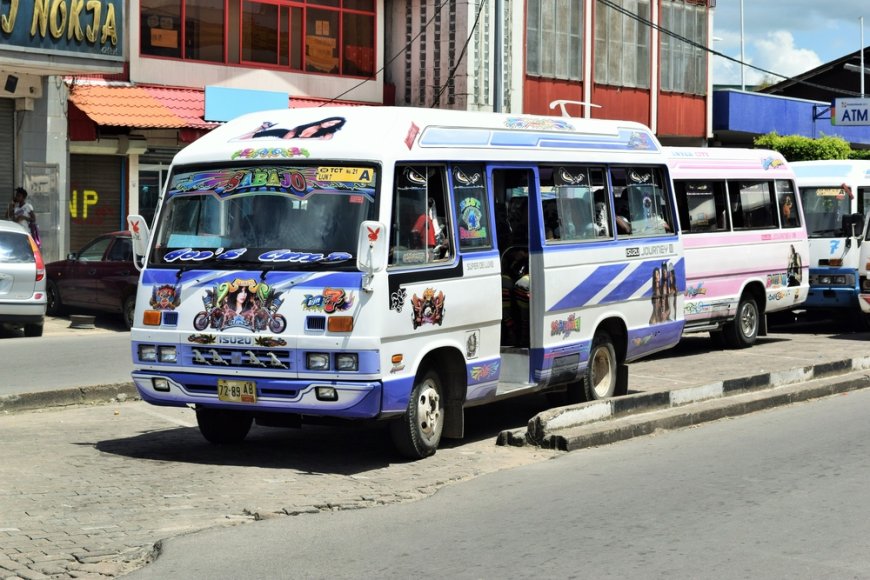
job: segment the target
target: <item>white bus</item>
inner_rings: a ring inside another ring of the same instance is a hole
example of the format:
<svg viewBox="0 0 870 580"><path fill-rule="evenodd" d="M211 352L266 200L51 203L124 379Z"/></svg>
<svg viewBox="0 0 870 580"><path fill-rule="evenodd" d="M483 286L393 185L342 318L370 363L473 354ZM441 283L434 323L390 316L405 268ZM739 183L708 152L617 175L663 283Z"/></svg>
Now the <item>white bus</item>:
<svg viewBox="0 0 870 580"><path fill-rule="evenodd" d="M715 338L734 348L748 347L755 343L758 335L766 334L766 315L793 309L806 301L808 290L809 245L793 173L782 156L775 151L754 149L666 147L674 185L683 238L686 266L685 333L707 331Z"/></svg>
<svg viewBox="0 0 870 580"><path fill-rule="evenodd" d="M864 222L870 202L870 161L822 160L792 163L806 216L808 234L810 239L810 292L804 307L810 312L837 313L861 327L866 323L866 316L860 315L870 313L868 302L859 298L862 291L859 269L866 271L866 259L861 258L862 249L867 249L863 242ZM863 292L870 292L870 287L865 287Z"/></svg>
<svg viewBox="0 0 870 580"><path fill-rule="evenodd" d="M684 264L665 155L649 128L628 122L383 107L351 107L270 111L247 115L221 126L176 155L151 229L139 215L128 218L143 266L132 334L133 378L143 399L156 405L193 406L203 437L214 443L241 441L253 425L297 425L312 417L389 420L394 443L403 454L417 459L434 453L442 437L462 437L464 408L524 393L556 390L598 399L627 392L627 362L676 345L683 330Z"/></svg>

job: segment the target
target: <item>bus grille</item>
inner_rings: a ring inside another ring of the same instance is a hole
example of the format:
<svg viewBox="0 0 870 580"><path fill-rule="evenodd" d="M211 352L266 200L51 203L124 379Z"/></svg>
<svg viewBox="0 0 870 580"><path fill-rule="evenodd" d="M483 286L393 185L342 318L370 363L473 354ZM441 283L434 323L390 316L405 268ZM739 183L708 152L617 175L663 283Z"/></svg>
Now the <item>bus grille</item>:
<svg viewBox="0 0 870 580"><path fill-rule="evenodd" d="M189 364L196 366L234 367L239 368L285 370L292 369L292 354L290 350L238 348L192 347L189 356Z"/></svg>

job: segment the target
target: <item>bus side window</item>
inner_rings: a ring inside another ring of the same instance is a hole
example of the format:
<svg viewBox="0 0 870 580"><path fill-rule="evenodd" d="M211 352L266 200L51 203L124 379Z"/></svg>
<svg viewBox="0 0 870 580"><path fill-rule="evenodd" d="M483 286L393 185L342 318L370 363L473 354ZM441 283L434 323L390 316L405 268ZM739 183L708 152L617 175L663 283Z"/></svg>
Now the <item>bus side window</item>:
<svg viewBox="0 0 870 580"><path fill-rule="evenodd" d="M490 214L486 188L485 173L482 166L478 164L451 165L450 172L456 217L455 221L459 231L459 246L464 251L482 250L492 248L492 235L490 223Z"/></svg>
<svg viewBox="0 0 870 580"><path fill-rule="evenodd" d="M772 209L773 205L771 183L766 181L728 181L733 221L735 229L765 229L777 226Z"/></svg>
<svg viewBox="0 0 870 580"><path fill-rule="evenodd" d="M540 167L539 172L541 184L542 201L547 241L593 240L611 237L611 215L603 169L572 166L560 166L556 167Z"/></svg>
<svg viewBox="0 0 870 580"><path fill-rule="evenodd" d="M416 265L443 261L451 257L451 236L448 219L445 174L443 166L409 165L396 167L395 182L395 191L392 216L392 232L390 252L390 263L394 265Z"/></svg>
<svg viewBox="0 0 870 580"><path fill-rule="evenodd" d="M666 193L666 184L662 169L654 167L611 167L611 180L616 201L617 223L619 235L646 236L661 235L674 232L672 212Z"/></svg>
<svg viewBox="0 0 870 580"><path fill-rule="evenodd" d="M775 185L777 194L781 227L786 228L793 228L801 226L801 222L797 204L795 202L795 198L793 182L789 180L776 180Z"/></svg>
<svg viewBox="0 0 870 580"><path fill-rule="evenodd" d="M724 231L728 229L728 217L727 204L723 181L691 181L677 180L675 184L676 199L683 230L687 233L694 233Z"/></svg>

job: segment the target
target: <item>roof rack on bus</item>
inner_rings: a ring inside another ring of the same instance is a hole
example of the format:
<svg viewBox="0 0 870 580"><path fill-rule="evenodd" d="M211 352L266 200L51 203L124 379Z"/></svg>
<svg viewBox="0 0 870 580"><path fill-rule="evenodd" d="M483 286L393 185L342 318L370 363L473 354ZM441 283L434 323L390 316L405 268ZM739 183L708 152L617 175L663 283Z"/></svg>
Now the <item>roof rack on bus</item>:
<svg viewBox="0 0 870 580"><path fill-rule="evenodd" d="M548 105L551 110L558 106L560 109L562 117L572 117L568 113L565 107L566 104L574 104L583 106L601 108L601 106L590 102L560 99L561 100L554 100Z"/></svg>

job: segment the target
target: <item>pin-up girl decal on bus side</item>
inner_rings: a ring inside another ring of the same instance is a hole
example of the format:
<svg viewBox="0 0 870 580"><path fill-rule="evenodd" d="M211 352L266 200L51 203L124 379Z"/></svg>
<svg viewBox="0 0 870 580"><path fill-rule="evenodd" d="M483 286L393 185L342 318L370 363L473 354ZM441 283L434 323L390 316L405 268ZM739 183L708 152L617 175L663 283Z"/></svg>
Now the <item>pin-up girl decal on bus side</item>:
<svg viewBox="0 0 870 580"><path fill-rule="evenodd" d="M266 121L253 131L241 136L234 140L242 140L262 138L289 139L305 138L310 139L331 139L335 133L343 127L346 121L345 117L328 117L317 121L300 125L292 128L278 127L276 122Z"/></svg>

